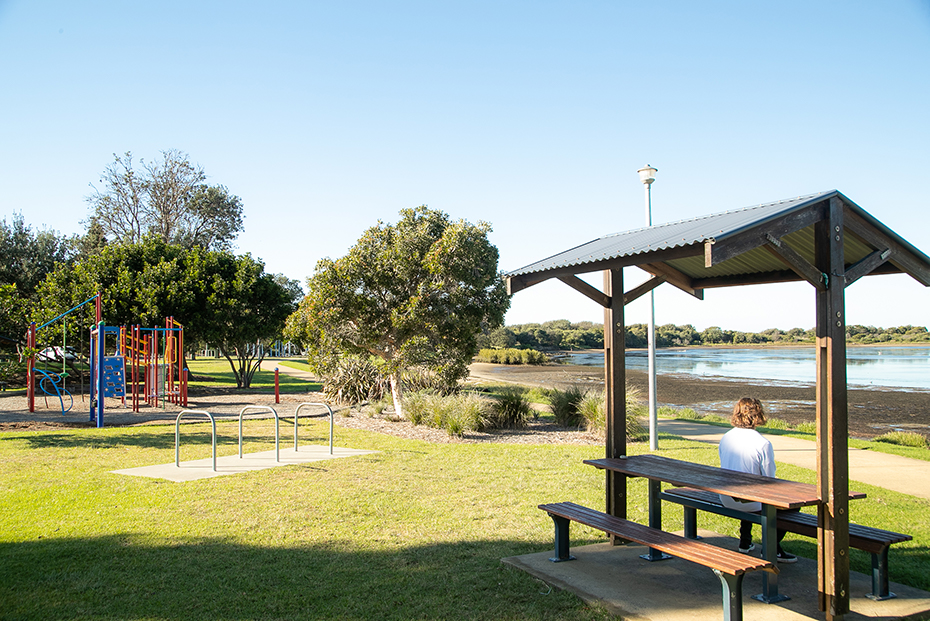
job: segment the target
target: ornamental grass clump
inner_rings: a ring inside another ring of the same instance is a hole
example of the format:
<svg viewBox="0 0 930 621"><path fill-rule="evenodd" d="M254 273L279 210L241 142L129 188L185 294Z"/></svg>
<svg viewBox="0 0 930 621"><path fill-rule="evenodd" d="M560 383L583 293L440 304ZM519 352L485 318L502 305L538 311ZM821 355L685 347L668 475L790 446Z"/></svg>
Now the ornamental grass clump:
<svg viewBox="0 0 930 621"><path fill-rule="evenodd" d="M573 385L564 390L556 389L552 389L549 394L549 398L550 408L556 421L560 426L567 427L580 427L585 423L585 419L579 410L579 406L588 392L577 386Z"/></svg>
<svg viewBox="0 0 930 621"><path fill-rule="evenodd" d="M906 431L892 431L874 438L874 441L887 443L914 448L928 448L928 441L926 437L919 433Z"/></svg>
<svg viewBox="0 0 930 621"><path fill-rule="evenodd" d="M387 382L371 359L354 356L344 356L327 368L318 370L323 379L323 392L327 398L336 403L353 405L368 401L375 401L383 399L389 392Z"/></svg>
<svg viewBox="0 0 930 621"><path fill-rule="evenodd" d="M405 394L404 409L406 419L415 425L425 425L429 427L446 430L450 436L462 436L465 432L483 430L487 425L486 419L491 408L490 400L473 393L462 393L455 395L443 395L425 391Z"/></svg>
<svg viewBox="0 0 930 621"><path fill-rule="evenodd" d="M499 391L497 399L492 405L486 419L488 429L521 429L526 428L529 418L532 414L532 409L524 391L524 389L507 387Z"/></svg>
<svg viewBox="0 0 930 621"><path fill-rule="evenodd" d="M606 413L604 393L587 393L579 405L579 410L586 422L587 431L597 434L601 438L606 437ZM626 436L631 441L641 441L647 437L645 429L639 423L635 417L645 415L645 409L640 400L640 390L627 385L626 396Z"/></svg>

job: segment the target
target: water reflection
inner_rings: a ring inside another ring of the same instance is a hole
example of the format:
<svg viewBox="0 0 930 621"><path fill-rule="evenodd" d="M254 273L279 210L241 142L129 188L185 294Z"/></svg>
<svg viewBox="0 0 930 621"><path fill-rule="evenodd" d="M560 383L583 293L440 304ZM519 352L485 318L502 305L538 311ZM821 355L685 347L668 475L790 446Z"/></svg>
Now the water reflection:
<svg viewBox="0 0 930 621"><path fill-rule="evenodd" d="M656 368L658 374L680 374L754 380L772 384L814 383L816 378L815 351L813 347L779 347L775 348L720 349L714 348L661 349L656 352ZM910 347L848 347L847 352L847 380L849 385L889 387L930 390L930 346ZM602 366L604 362L603 354L584 352L569 356L561 362L585 366ZM647 371L646 351L627 351L626 368Z"/></svg>

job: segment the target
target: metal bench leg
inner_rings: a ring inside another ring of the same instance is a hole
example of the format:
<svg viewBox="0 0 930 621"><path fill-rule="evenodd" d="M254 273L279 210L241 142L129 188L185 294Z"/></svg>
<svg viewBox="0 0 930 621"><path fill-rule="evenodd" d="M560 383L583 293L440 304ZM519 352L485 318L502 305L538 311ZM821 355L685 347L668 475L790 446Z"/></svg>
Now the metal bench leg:
<svg viewBox="0 0 930 621"><path fill-rule="evenodd" d="M684 536L689 539L698 539L697 532L697 511L694 507L683 506L684 522Z"/></svg>
<svg viewBox="0 0 930 621"><path fill-rule="evenodd" d="M549 514L554 523L555 535L555 556L549 559L551 562L558 562L574 560L576 558L570 554L569 532L570 528L570 520L557 515Z"/></svg>
<svg viewBox="0 0 930 621"><path fill-rule="evenodd" d="M743 574L735 575L725 574L714 568L713 570L720 580L722 585L724 621L742 621L743 617L742 612L742 591L741 589Z"/></svg>
<svg viewBox="0 0 930 621"><path fill-rule="evenodd" d="M661 482L656 480L649 480L648 487L649 519L649 527L662 531L661 504ZM649 553L640 555L641 558L650 561L659 561L674 558L653 548L649 548Z"/></svg>
<svg viewBox="0 0 930 621"><path fill-rule="evenodd" d="M880 552L871 554L872 562L872 593L866 595L867 598L878 601L895 598L895 594L889 591L888 566L888 556L890 545L886 545Z"/></svg>

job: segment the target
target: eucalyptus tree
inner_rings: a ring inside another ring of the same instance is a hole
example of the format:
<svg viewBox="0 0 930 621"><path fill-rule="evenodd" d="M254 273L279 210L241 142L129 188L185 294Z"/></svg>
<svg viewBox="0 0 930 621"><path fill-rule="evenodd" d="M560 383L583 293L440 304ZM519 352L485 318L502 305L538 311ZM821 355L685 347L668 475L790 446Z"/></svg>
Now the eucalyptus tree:
<svg viewBox="0 0 930 621"><path fill-rule="evenodd" d="M161 152L161 158L148 163L140 159L140 168L136 168L131 151L121 155L114 154L114 161L107 166L99 178L100 188L91 184L94 192L86 198L91 210L89 225L98 224L109 242L133 244L139 243L148 235L156 235L165 242L189 247L198 246L213 250L229 250L238 233L243 230L242 201L223 186L206 185L206 175L202 168L190 162L188 154L175 150Z"/></svg>
<svg viewBox="0 0 930 621"><path fill-rule="evenodd" d="M430 370L449 386L467 375L467 366L477 350L477 338L483 329L493 329L501 325L510 301L498 269L498 249L487 239L492 226L484 222L453 221L445 213L422 206L400 211L400 219L395 225L380 222L367 230L345 256L335 260L323 259L317 263L314 275L308 280L308 293L288 322L286 336L307 346L310 362L319 373L339 355L358 354L374 357L389 378L396 411L403 416L401 373L414 366Z"/></svg>

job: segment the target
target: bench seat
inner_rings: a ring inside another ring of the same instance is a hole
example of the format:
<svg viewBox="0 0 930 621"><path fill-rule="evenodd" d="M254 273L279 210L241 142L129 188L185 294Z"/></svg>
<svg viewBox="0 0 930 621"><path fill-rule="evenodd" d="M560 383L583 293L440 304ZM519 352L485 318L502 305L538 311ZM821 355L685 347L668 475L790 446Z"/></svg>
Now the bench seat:
<svg viewBox="0 0 930 621"><path fill-rule="evenodd" d="M866 596L876 600L890 599L896 596L889 591L888 566L888 551L891 544L911 540L912 536L871 527L849 523L849 539L850 547L869 552L872 558L872 592ZM685 537L696 538L696 510L700 509L706 511L759 523L760 519L758 514L748 514L725 507L720 503L718 494L699 489L685 488L671 488L661 493L661 499L684 505L685 519ZM796 511L779 511L777 515L777 529L817 539L817 516Z"/></svg>
<svg viewBox="0 0 930 621"><path fill-rule="evenodd" d="M574 521L626 540L633 541L662 552L712 569L722 583L724 617L725 621L740 621L742 617L742 579L745 573L760 570L777 573L778 569L771 562L656 529L569 502L538 505L540 509L546 511L553 519L555 526L555 556L551 560L555 562L572 560L569 543L569 523Z"/></svg>

